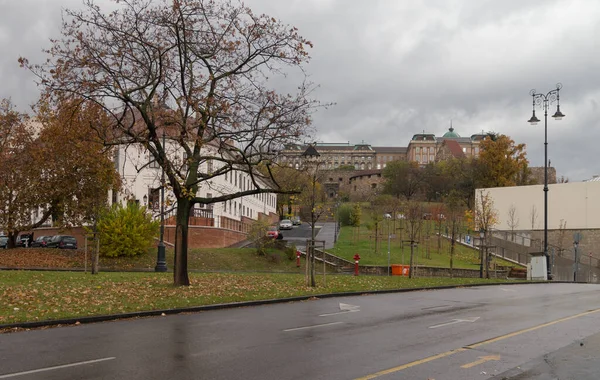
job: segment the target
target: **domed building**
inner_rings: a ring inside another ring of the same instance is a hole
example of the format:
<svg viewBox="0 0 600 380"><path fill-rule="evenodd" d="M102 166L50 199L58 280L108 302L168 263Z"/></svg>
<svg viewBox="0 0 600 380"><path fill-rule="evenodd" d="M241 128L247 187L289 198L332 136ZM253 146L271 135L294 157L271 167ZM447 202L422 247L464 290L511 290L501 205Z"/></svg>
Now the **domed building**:
<svg viewBox="0 0 600 380"><path fill-rule="evenodd" d="M452 156L456 157L465 156L470 156L477 157L479 154L479 145L481 141L487 135L483 132L480 134L475 134L470 137L461 137L451 125L447 132L442 136L438 137L431 133L425 133L415 134L409 143L407 150L407 160L415 161L422 165ZM444 155L437 156L443 150Z"/></svg>
<svg viewBox="0 0 600 380"><path fill-rule="evenodd" d="M461 137L458 133L454 132L454 128L451 126L448 131L441 137L446 138L459 138Z"/></svg>

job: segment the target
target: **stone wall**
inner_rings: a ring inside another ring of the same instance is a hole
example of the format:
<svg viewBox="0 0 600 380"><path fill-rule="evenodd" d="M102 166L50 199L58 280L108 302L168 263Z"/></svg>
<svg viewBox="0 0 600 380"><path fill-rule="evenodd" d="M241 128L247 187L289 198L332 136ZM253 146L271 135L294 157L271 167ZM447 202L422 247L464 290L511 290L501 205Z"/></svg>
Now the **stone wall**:
<svg viewBox="0 0 600 380"><path fill-rule="evenodd" d="M531 173L531 177L534 184L543 185L544 183L545 167L530 167ZM548 183L553 184L557 183L557 178L556 169L553 167L548 167Z"/></svg>
<svg viewBox="0 0 600 380"><path fill-rule="evenodd" d="M247 235L241 231L237 231L224 229L199 226L190 226L188 230L188 248L220 248L227 247L246 239ZM164 240L169 246L173 246L175 242L175 226L165 226Z"/></svg>
<svg viewBox="0 0 600 380"><path fill-rule="evenodd" d="M376 172L378 173L372 172L363 174L359 173L350 179L349 186L350 187L349 194L351 201L364 201L370 199L374 195L382 191L384 179L382 176L381 171Z"/></svg>

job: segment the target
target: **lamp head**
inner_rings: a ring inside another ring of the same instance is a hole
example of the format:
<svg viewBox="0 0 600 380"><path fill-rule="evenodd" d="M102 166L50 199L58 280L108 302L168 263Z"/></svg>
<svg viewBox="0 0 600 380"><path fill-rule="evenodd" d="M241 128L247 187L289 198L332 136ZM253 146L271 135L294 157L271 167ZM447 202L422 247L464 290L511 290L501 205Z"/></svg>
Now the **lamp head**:
<svg viewBox="0 0 600 380"><path fill-rule="evenodd" d="M557 109L557 111L555 113L552 117L556 120L561 120L561 119L566 116L560 111L560 107L558 104Z"/></svg>
<svg viewBox="0 0 600 380"><path fill-rule="evenodd" d="M539 122L541 121L536 117L535 112L535 110L533 110L533 112L532 117L527 121L532 125L537 125L538 121Z"/></svg>

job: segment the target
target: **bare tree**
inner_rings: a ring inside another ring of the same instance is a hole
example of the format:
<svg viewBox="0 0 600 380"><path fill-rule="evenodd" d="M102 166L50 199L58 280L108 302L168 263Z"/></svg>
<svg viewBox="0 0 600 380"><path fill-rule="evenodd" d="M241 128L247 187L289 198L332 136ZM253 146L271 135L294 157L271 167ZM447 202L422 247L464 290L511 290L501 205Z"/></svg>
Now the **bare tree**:
<svg viewBox="0 0 600 380"><path fill-rule="evenodd" d="M20 58L20 63L37 75L50 103L60 98L81 98L97 103L113 118L110 129L91 123L90 127L109 145L131 144L143 147L164 170L171 190L176 198L176 222L174 280L175 285L189 285L187 266L189 216L194 205L217 203L245 196L267 193L284 193L269 169L275 151L287 142L295 142L309 131L312 111L321 105L310 97L314 86L305 80L300 81L295 94L279 94L274 89L274 83L284 79L290 73L306 78L303 67L309 60L308 50L313 44L299 35L297 29L266 15L256 15L244 5L203 0L178 0L159 2L144 0L116 1L115 10L105 11L92 0L85 0L82 10L66 10L60 38L52 39L47 61L40 65L30 65L27 59ZM244 171L251 179L251 185L237 192L213 197L199 197L199 187L209 185L215 177ZM168 151L165 146L177 146L176 154ZM167 135L167 145L160 142L163 134ZM264 175L258 174L257 167L265 167Z"/></svg>
<svg viewBox="0 0 600 380"><path fill-rule="evenodd" d="M484 241L488 242L491 235L491 230L498 222L498 213L494 206L493 200L488 192L481 190L475 200L475 208L474 212L475 224L479 230L484 232ZM489 272L488 268L489 262L487 252L487 250L485 256L482 249L481 260L485 265L486 275L489 279Z"/></svg>
<svg viewBox="0 0 600 380"><path fill-rule="evenodd" d="M450 274L453 278L453 262L455 250L455 244L459 229L461 228L464 217L464 209L460 193L456 190L451 190L446 200L447 209L448 215L447 214L451 242L450 255Z"/></svg>
<svg viewBox="0 0 600 380"><path fill-rule="evenodd" d="M422 229L423 225L423 209L419 202L409 201L407 203L405 216L406 218L406 226L408 237L410 241L410 263L409 278L413 278L415 274L414 273L414 250L415 246L419 243L418 238Z"/></svg>
<svg viewBox="0 0 600 380"><path fill-rule="evenodd" d="M559 233L558 240L559 250L558 255L561 256L565 249L564 248L564 241L567 223L567 221L562 219L561 218L559 225Z"/></svg>
<svg viewBox="0 0 600 380"><path fill-rule="evenodd" d="M514 204L511 204L511 205L508 210L508 216L507 223L511 231L511 238L513 242L514 240L514 230L518 227L519 221L519 217L518 217L516 208Z"/></svg>
<svg viewBox="0 0 600 380"><path fill-rule="evenodd" d="M537 209L535 205L532 205L530 212L531 229L534 230L537 221L538 215Z"/></svg>

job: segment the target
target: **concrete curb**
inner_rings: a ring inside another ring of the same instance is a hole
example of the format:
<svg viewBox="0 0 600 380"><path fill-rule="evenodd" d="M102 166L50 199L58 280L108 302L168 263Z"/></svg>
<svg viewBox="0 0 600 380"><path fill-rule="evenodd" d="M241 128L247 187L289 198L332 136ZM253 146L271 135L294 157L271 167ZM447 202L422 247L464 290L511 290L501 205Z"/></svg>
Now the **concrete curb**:
<svg viewBox="0 0 600 380"><path fill-rule="evenodd" d="M444 286L394 289L369 291L359 291L339 293L329 293L274 299L217 304L183 308L167 309L116 314L62 319L31 322L25 322L9 324L0 324L0 330L13 329L21 328L26 329L55 326L80 324L101 322L124 319L157 316L196 312L253 306L303 301L309 300L315 298L327 298L396 293L437 290L446 289L502 285L506 286L511 285L537 284L548 283L544 281L528 282L518 282L491 283L475 284L453 285ZM554 281L550 283L571 283L565 282Z"/></svg>

